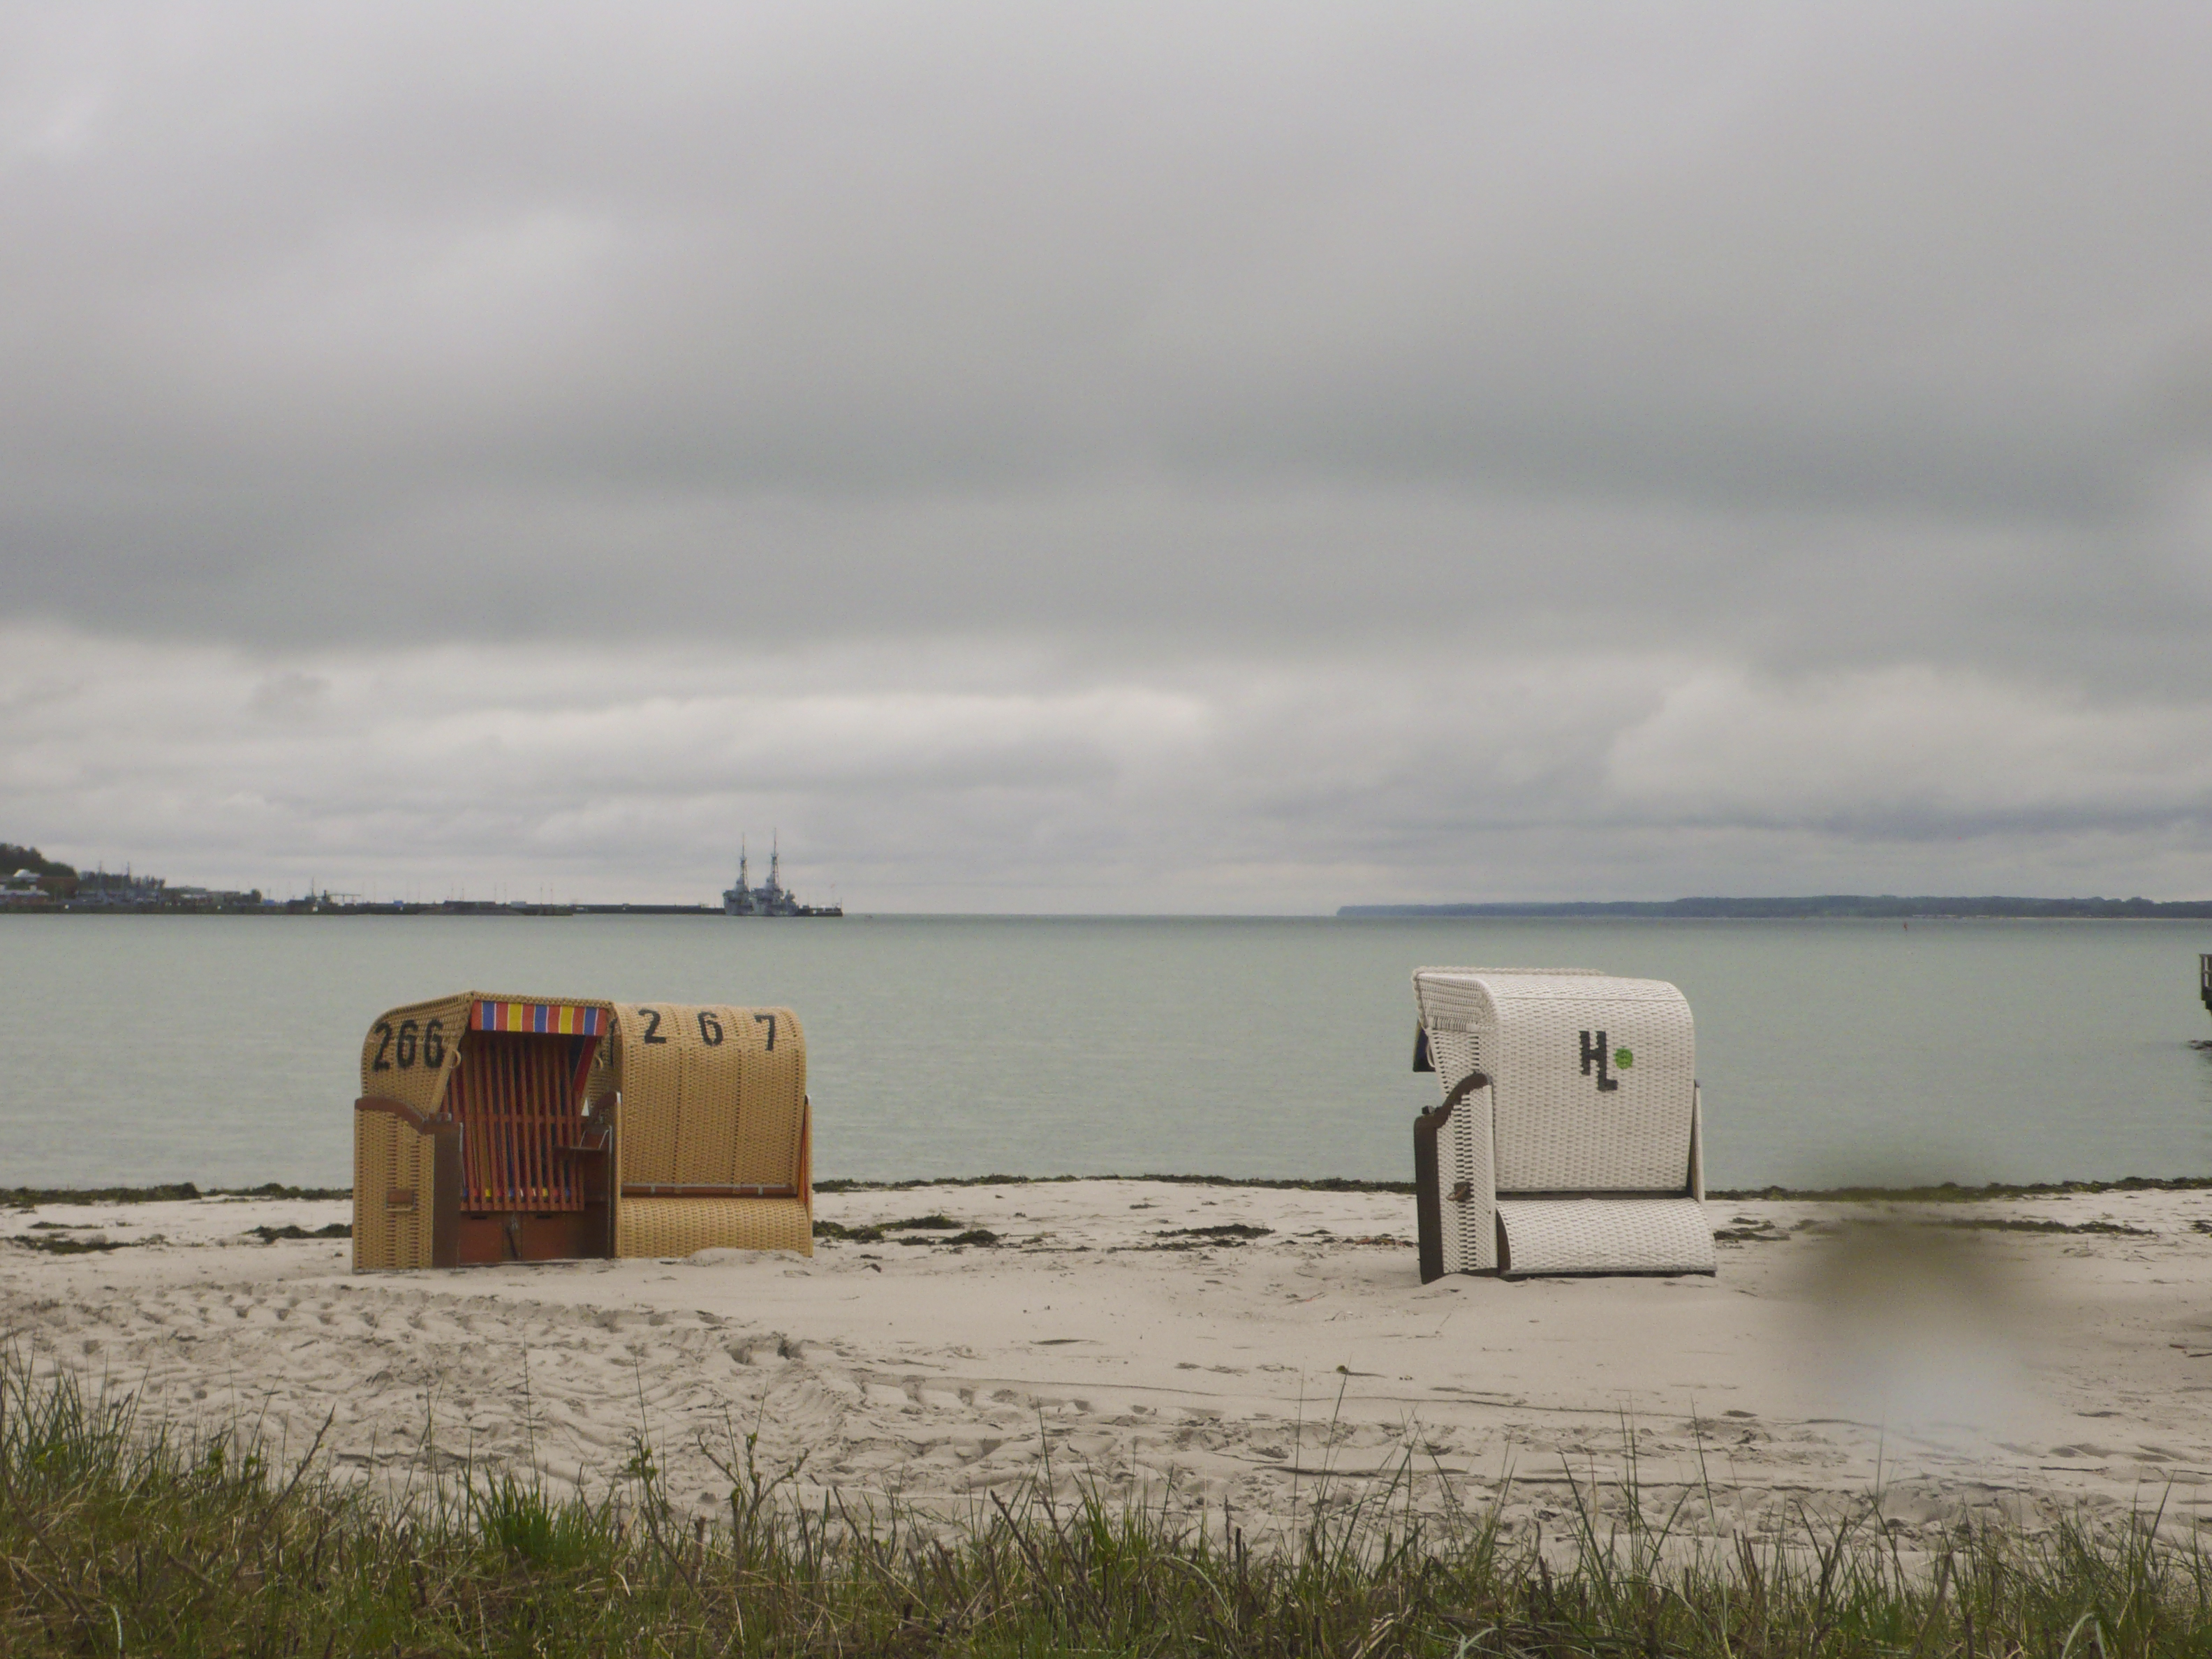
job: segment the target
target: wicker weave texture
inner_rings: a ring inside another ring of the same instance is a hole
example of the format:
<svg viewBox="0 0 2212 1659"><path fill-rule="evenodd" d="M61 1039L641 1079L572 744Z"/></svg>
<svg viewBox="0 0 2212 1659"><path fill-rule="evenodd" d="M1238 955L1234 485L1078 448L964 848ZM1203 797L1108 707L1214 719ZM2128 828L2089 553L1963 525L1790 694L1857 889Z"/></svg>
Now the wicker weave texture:
<svg viewBox="0 0 2212 1659"><path fill-rule="evenodd" d="M606 1047L616 1054L612 1075L623 1097L617 1138L621 1181L661 1184L674 1182L684 1074L679 1028L671 1031L669 1005L616 1005L616 1041Z"/></svg>
<svg viewBox="0 0 2212 1659"><path fill-rule="evenodd" d="M356 1272L427 1267L431 1264L434 1174L434 1140L391 1114L355 1112L356 1147L353 1212L353 1263ZM389 1201L397 1194L405 1194L406 1201L395 1206Z"/></svg>
<svg viewBox="0 0 2212 1659"><path fill-rule="evenodd" d="M394 1133L398 1123L383 1114L354 1114L355 1145L352 1220L352 1261L355 1271L386 1269L398 1267L394 1220L384 1200L393 1183L395 1160Z"/></svg>
<svg viewBox="0 0 2212 1659"><path fill-rule="evenodd" d="M433 1139L390 1114L355 1112L354 1265L360 1271L421 1267L431 1264L434 1149ZM386 1012L372 1023L362 1044L360 1074L362 1097L396 1100L430 1117L440 1112L467 1026L471 994L460 994L403 1006ZM404 1194L407 1201L394 1206L389 1200Z"/></svg>
<svg viewBox="0 0 2212 1659"><path fill-rule="evenodd" d="M784 1249L811 1255L811 1216L802 1199L723 1199L653 1198L624 1200L620 1205L617 1227L617 1255L624 1257L681 1257L705 1249Z"/></svg>
<svg viewBox="0 0 2212 1659"><path fill-rule="evenodd" d="M372 1024L363 1042L361 1066L361 1095L397 1100L429 1116L441 1110L447 1083L459 1059L473 994L465 993L403 1006L388 1011Z"/></svg>
<svg viewBox="0 0 2212 1659"><path fill-rule="evenodd" d="M797 1186L805 1109L805 1049L803 1029L789 1009L655 1004L617 1006L616 1048L620 1051L608 1078L593 1077L594 1091L617 1079L621 1093L621 1180L629 1184Z"/></svg>
<svg viewBox="0 0 2212 1659"><path fill-rule="evenodd" d="M1481 981L1489 976L1523 977L1605 977L1601 970L1575 968L1563 969L1449 967L1417 969L1413 980L1421 1024L1431 1031L1472 1030L1474 1022L1492 1019L1492 998Z"/></svg>
<svg viewBox="0 0 2212 1659"><path fill-rule="evenodd" d="M1495 1189L1492 1131L1492 1095L1486 1089L1463 1098L1446 1123L1438 1141L1440 1206L1438 1213L1444 1271L1449 1273L1487 1271L1495 1266L1495 1238L1492 1210ZM1465 1030L1446 1029L1430 1032L1430 1058L1445 1096L1482 1063L1479 1037ZM1464 1200L1453 1195L1464 1188L1468 1196Z"/></svg>
<svg viewBox="0 0 2212 1659"><path fill-rule="evenodd" d="M800 1184L801 1146L807 1113L805 1035L799 1021L787 1007L769 1010L729 1009L730 1018L750 1028L739 1056L741 1109L736 1121L727 1179L739 1184ZM773 1049L765 1045L766 1014L775 1022L776 1041Z"/></svg>
<svg viewBox="0 0 2212 1659"><path fill-rule="evenodd" d="M1556 972L1422 969L1414 975L1423 1019L1449 1023L1475 1036L1496 1084L1494 1141L1498 1191L1683 1191L1686 1184L1695 1080L1694 1027L1686 1001L1672 984L1573 970ZM1594 1045L1605 1057L1594 1065L1585 1056Z"/></svg>
<svg viewBox="0 0 2212 1659"><path fill-rule="evenodd" d="M1431 1029L1429 1039L1430 1060L1443 1093L1448 1097L1453 1088L1471 1072L1480 1067L1480 1039L1473 1033L1460 1028Z"/></svg>
<svg viewBox="0 0 2212 1659"><path fill-rule="evenodd" d="M686 1063L697 1038L686 1039L681 1018L682 1010L672 1005L621 1005L617 1006L616 1042L609 1046L618 1053L617 1076L623 1100L618 1133L621 1179L629 1182L671 1185L678 1180L678 1153L687 1073L696 1073L696 1066Z"/></svg>
<svg viewBox="0 0 2212 1659"><path fill-rule="evenodd" d="M1499 1094L1497 1133L1499 1190L1682 1190L1686 1183L1694 1080L1694 1032L1686 1002L1671 984L1607 978L1580 981L1591 994L1571 999L1549 994L1501 996L1498 1026ZM1612 1066L1614 1090L1601 1092L1578 1062L1585 1036L1632 1062ZM1575 981L1522 980L1514 988L1536 986L1551 994Z"/></svg>
<svg viewBox="0 0 2212 1659"><path fill-rule="evenodd" d="M1703 1205L1685 1197L1670 1199L1577 1198L1499 1200L1497 1212L1508 1240L1509 1271L1512 1276L1552 1273L1711 1273L1717 1268L1714 1242Z"/></svg>
<svg viewBox="0 0 2212 1659"><path fill-rule="evenodd" d="M431 1118L447 1110L474 1005L481 1001L601 1009L613 1017L585 1085L587 1099L622 1097L617 1139L617 1182L680 1187L797 1187L799 1197L645 1197L617 1200L617 1255L672 1255L715 1246L811 1250L805 1033L789 1009L664 1004L621 1006L590 999L529 997L471 991L392 1009L373 1024L362 1051L362 1095L397 1101ZM354 1261L360 1269L428 1266L432 1257L435 1141L390 1112L356 1112ZM531 1036L485 1032L487 1041L532 1041ZM576 1207L546 1198L532 1207Z"/></svg>
<svg viewBox="0 0 2212 1659"><path fill-rule="evenodd" d="M378 1017L364 1038L361 1065L361 1095L398 1100L431 1117L443 1109L448 1080L459 1061L473 1005L479 1001L561 1004L611 1011L612 1004L589 999L532 997L469 991L396 1007Z"/></svg>
<svg viewBox="0 0 2212 1659"><path fill-rule="evenodd" d="M616 1207L617 1255L669 1256L714 1247L793 1249L811 1254L805 1035L791 1010L714 1005L625 1004L616 1008L615 1054L589 1085L593 1092L620 1089L617 1178L620 1186L763 1186L799 1188L799 1198L623 1196Z"/></svg>
<svg viewBox="0 0 2212 1659"><path fill-rule="evenodd" d="M1444 1269L1448 1273L1481 1273L1496 1267L1495 1195L1492 1139L1492 1092L1478 1089L1464 1097L1446 1124L1439 1148L1439 1182L1443 1189L1439 1210Z"/></svg>
<svg viewBox="0 0 2212 1659"><path fill-rule="evenodd" d="M1692 1116L1688 1179L1688 1194L1702 1204L1705 1198L1704 1161L1701 1093L1699 1086L1692 1083Z"/></svg>

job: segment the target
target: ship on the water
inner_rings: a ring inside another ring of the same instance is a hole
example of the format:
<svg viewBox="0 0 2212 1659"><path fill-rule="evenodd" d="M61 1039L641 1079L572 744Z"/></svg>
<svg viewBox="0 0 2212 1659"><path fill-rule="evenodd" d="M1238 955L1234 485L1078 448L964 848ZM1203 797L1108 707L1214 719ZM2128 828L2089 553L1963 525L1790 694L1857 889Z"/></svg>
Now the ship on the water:
<svg viewBox="0 0 2212 1659"><path fill-rule="evenodd" d="M780 878L780 847L772 840L770 872L766 884L757 888L750 885L747 854L742 839L737 884L722 893L724 915L733 916L842 916L842 905L812 906L801 903L795 894L782 886Z"/></svg>

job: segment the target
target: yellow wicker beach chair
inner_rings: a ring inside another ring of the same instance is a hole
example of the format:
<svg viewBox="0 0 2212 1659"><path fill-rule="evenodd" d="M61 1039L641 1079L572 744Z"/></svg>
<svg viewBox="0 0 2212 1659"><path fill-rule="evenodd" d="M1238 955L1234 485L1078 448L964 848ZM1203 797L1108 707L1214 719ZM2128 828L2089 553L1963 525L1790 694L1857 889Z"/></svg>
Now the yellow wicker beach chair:
<svg viewBox="0 0 2212 1659"><path fill-rule="evenodd" d="M1415 1121L1415 1158L1420 1270L1425 1283L1448 1273L1531 1274L1713 1273L1717 1260L1704 1200L1701 1104L1694 1070L1694 1028L1687 1002L1674 985L1580 970L1427 968L1413 975L1419 1018L1413 1066L1437 1073L1444 1099Z"/></svg>
<svg viewBox="0 0 2212 1659"><path fill-rule="evenodd" d="M811 1122L803 1029L789 1010L507 997L470 993L393 1009L372 1024L362 1052L362 1097L356 1102L355 1266L362 1270L586 1257L686 1255L710 1246L811 1251Z"/></svg>

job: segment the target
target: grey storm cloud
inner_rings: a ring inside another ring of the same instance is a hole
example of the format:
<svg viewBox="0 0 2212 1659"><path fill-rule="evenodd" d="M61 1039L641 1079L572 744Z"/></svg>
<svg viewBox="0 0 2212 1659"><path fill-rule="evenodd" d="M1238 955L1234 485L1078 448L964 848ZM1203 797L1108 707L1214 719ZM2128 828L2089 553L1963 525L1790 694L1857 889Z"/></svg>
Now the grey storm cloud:
<svg viewBox="0 0 2212 1659"><path fill-rule="evenodd" d="M0 760L10 836L264 882L349 868L400 885L505 877L629 897L700 890L741 825L780 822L861 896L926 905L1312 908L1352 898L1864 886L2212 891L2212 693L2201 665L2212 599L2212 18L2194 6L1642 7L1443 7L24 8L0 15Z"/></svg>

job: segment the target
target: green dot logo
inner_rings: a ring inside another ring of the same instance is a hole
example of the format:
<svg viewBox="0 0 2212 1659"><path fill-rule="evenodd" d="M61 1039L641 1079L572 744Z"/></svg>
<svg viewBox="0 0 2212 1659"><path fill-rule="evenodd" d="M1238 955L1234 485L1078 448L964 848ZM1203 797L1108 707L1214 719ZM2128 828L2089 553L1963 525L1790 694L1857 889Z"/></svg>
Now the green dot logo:
<svg viewBox="0 0 2212 1659"><path fill-rule="evenodd" d="M1616 1069L1624 1070L1632 1068L1633 1064L1632 1052L1625 1046L1615 1050L1613 1057L1613 1063Z"/></svg>

